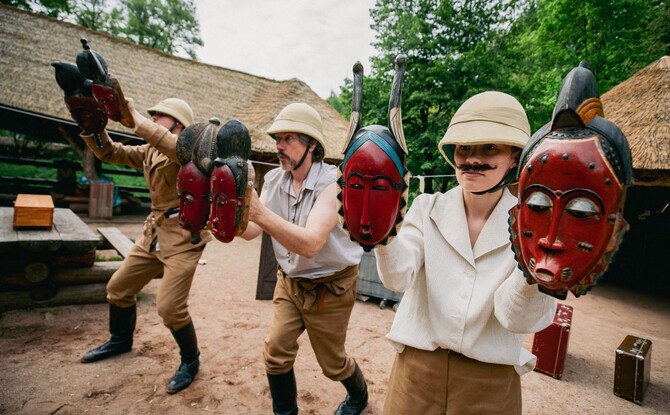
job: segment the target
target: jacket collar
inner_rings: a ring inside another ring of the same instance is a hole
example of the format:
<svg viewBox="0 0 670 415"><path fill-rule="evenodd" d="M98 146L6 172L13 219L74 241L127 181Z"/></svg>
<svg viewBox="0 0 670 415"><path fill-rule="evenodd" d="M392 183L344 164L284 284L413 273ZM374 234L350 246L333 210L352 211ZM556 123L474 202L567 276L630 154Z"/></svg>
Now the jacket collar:
<svg viewBox="0 0 670 415"><path fill-rule="evenodd" d="M434 206L430 213L431 218L446 241L470 264L474 267L476 259L492 251L510 243L508 231L501 232L501 224L504 225L503 229L507 230L508 210L517 203L517 199L506 189L483 228L474 247L471 247L464 207L462 188L458 186L437 198Z"/></svg>

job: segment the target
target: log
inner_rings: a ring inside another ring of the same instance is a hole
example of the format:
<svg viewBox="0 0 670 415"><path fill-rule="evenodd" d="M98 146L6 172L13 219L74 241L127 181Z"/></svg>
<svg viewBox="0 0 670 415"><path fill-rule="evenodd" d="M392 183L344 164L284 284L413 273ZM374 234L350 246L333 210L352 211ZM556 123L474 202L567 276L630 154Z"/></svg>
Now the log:
<svg viewBox="0 0 670 415"><path fill-rule="evenodd" d="M71 254L73 253L63 253L57 252L51 260L51 264L52 268L67 267L90 267L94 264L96 257L96 249L94 248L87 252Z"/></svg>
<svg viewBox="0 0 670 415"><path fill-rule="evenodd" d="M39 307L48 307L68 305L102 303L106 302L106 283L78 285L59 287L58 291L53 298L43 301L35 301L30 298L30 291L28 290L5 292L0 293L0 311Z"/></svg>
<svg viewBox="0 0 670 415"><path fill-rule="evenodd" d="M37 284L33 284L30 288L30 299L34 301L43 301L51 299L57 294L58 290L57 285L52 282L48 281L44 281Z"/></svg>
<svg viewBox="0 0 670 415"><path fill-rule="evenodd" d="M107 262L96 262L92 267L82 268L59 268L53 269L49 281L61 286L89 284L94 283L106 283L120 266L123 261L109 261ZM0 291L9 291L17 289L27 289L33 284L28 281L20 271L16 271L0 275Z"/></svg>
<svg viewBox="0 0 670 415"><path fill-rule="evenodd" d="M43 263L39 262L29 264L24 267L24 276L26 280L32 283L37 283L46 280L49 276L49 267Z"/></svg>
<svg viewBox="0 0 670 415"><path fill-rule="evenodd" d="M18 237L16 232L13 228L13 209L0 209L0 254L5 254L9 256L11 252L15 251L18 244Z"/></svg>

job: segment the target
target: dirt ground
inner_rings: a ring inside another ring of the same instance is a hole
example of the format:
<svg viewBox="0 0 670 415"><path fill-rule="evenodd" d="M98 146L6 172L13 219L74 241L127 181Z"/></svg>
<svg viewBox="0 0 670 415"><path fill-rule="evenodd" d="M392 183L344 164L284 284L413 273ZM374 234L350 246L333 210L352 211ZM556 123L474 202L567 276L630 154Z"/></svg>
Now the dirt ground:
<svg viewBox="0 0 670 415"><path fill-rule="evenodd" d="M261 238L255 241L236 240L229 244L211 242L202 254L206 263L198 267L190 298L190 308L199 338L201 353L201 370L192 386L176 395L167 395L165 386L179 364L177 348L171 336L155 312L155 297L160 280L154 280L144 289L138 302L138 318L133 352L93 364L83 364L78 361L83 353L107 340L107 304L68 306L5 312L0 318L0 414L183 414L187 413L242 414L271 414L271 403L262 360L262 345L271 317L271 301L255 300ZM524 414L569 413L588 414L670 414L670 298L660 298L615 286L604 281L590 293L578 299L571 296L563 302L575 307L564 374L560 380L533 371L522 377ZM379 302L373 300L356 302L350 323L347 341L348 352L357 359L368 381L371 401L365 415L381 414L394 351L384 337L394 317L392 307L380 309ZM629 333L653 341L650 386L641 406L613 395L615 349ZM299 408L303 414L332 414L345 395L344 387L322 376L306 335L302 335L296 366ZM94 230L99 226L117 226L131 238L138 237L142 216L123 215L108 221L92 222L83 217ZM527 335L526 348L531 349L533 335Z"/></svg>

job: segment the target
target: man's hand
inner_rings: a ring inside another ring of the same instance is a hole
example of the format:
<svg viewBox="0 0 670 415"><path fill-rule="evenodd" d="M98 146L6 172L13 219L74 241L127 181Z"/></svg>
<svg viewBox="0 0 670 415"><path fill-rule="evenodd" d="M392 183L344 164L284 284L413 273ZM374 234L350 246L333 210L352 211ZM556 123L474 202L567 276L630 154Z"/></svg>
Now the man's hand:
<svg viewBox="0 0 670 415"><path fill-rule="evenodd" d="M135 126L137 127L143 123L143 122L148 119L139 112L137 110L134 105L134 99L130 97L126 99L126 104L128 108L129 112L132 117Z"/></svg>

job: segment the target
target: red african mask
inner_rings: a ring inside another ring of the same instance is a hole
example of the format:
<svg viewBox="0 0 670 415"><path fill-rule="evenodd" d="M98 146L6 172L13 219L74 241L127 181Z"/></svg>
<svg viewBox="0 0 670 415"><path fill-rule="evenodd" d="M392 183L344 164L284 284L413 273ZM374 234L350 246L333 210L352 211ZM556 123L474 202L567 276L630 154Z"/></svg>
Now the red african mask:
<svg viewBox="0 0 670 415"><path fill-rule="evenodd" d="M373 246L386 240L398 221L400 210L406 203L401 203L405 187L404 178L406 171L403 163L405 155L401 153L402 159L389 142L394 141L388 129L378 126L371 126L361 129L354 139L342 165L342 175L340 182L344 221L350 236L365 246Z"/></svg>
<svg viewBox="0 0 670 415"><path fill-rule="evenodd" d="M193 162L189 162L180 168L177 177L177 192L180 200L179 205L179 225L184 229L191 232L199 232L205 227L209 214L210 178L198 169Z"/></svg>
<svg viewBox="0 0 670 415"><path fill-rule="evenodd" d="M226 243L232 241L235 235L235 229L236 211L238 200L236 195L235 178L229 167L224 164L219 167L215 167L211 176L211 210L210 214L211 230L212 234L219 240Z"/></svg>
<svg viewBox="0 0 670 415"><path fill-rule="evenodd" d="M600 139L595 133L589 138L566 141L548 138L540 144L520 175L519 187L520 197L518 211L513 213L516 217L522 264L529 274L548 292L557 293L571 291L578 297L589 286L596 282L592 273L604 273L613 251L619 244L625 225L621 208L624 189L604 157Z"/></svg>
<svg viewBox="0 0 670 415"><path fill-rule="evenodd" d="M397 228L402 222L406 208L409 173L406 167L407 148L402 127L402 119L400 105L405 66L405 58L399 55L396 59L396 65L388 112L389 127L374 125L360 128L362 95L363 67L358 61L354 66L354 80L349 134L343 150L344 159L339 168L339 176L337 181L339 189L338 198L342 204L339 214L344 230L349 233L351 239L363 247L368 252L378 244L385 245L397 234Z"/></svg>
<svg viewBox="0 0 670 415"><path fill-rule="evenodd" d="M519 204L510 210L510 233L516 258L529 284L537 282L541 291L560 299L566 299L568 289L577 297L589 291L608 267L628 227L623 217L623 209L626 188L632 181L632 160L627 140L621 131L611 122L604 118L595 80L586 62L582 62L567 75L563 82L555 108L553 120L535 133L522 152L520 159L518 192Z"/></svg>
<svg viewBox="0 0 670 415"><path fill-rule="evenodd" d="M245 230L248 223L249 205L255 176L253 168L247 160L249 156L251 142L248 130L242 123L236 120L231 120L222 126L216 137L218 157L214 161L214 168L211 173L211 209L210 213L211 233L220 241L226 243L232 241L236 235L242 234Z"/></svg>

